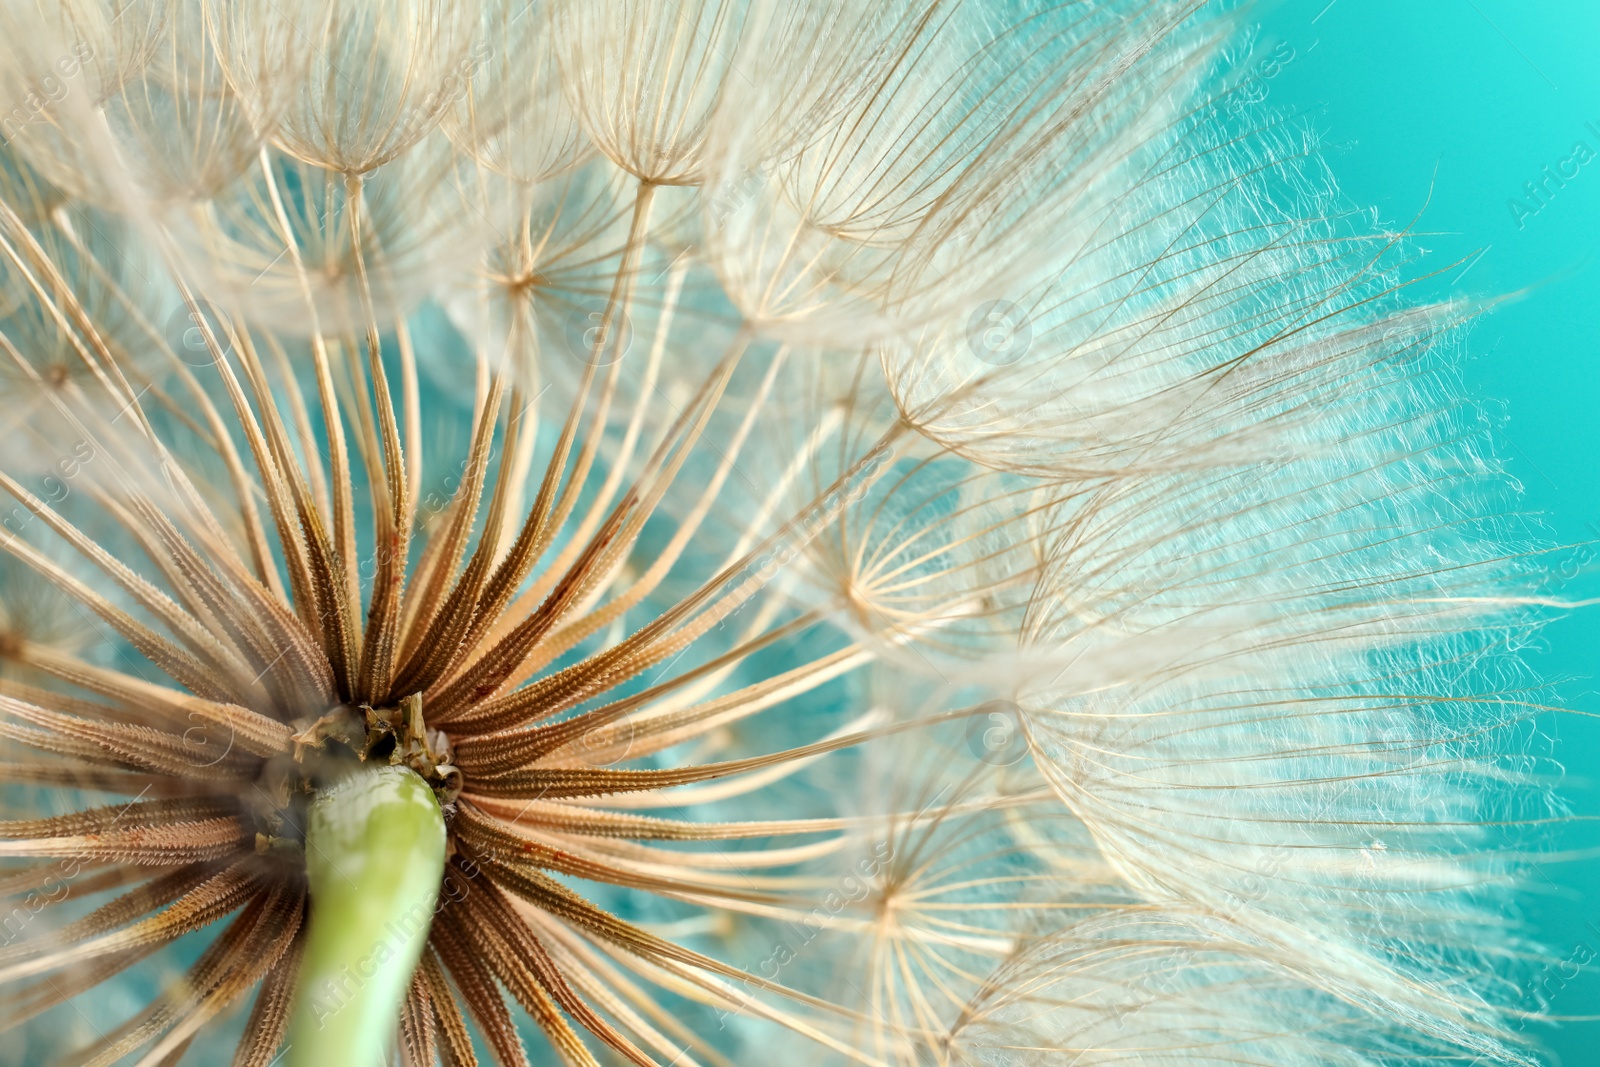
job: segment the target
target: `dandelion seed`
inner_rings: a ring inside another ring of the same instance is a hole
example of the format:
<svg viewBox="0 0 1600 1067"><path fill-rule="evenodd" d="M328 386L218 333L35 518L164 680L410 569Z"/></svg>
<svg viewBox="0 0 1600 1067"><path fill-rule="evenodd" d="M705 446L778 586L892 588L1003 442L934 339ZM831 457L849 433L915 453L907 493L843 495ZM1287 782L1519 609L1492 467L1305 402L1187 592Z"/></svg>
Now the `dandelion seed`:
<svg viewBox="0 0 1600 1067"><path fill-rule="evenodd" d="M303 1063L706 1064L976 1065L1527 1062L1502 1021L1520 949L1503 910L1519 859L1492 837L1543 801L1507 764L1534 700L1505 639L1526 624L1507 605L1527 576L1486 435L1451 387L1444 354L1465 311L1404 305L1405 248L1346 217L1299 134L1214 89L1222 23L1181 2L1018 9L970 0L774 4L705 0L78 1L3 11L0 90L24 101L65 55L81 80L9 130L0 158L0 491L0 742L9 818L0 823L0 1026L21 1035L22 1061Z"/></svg>

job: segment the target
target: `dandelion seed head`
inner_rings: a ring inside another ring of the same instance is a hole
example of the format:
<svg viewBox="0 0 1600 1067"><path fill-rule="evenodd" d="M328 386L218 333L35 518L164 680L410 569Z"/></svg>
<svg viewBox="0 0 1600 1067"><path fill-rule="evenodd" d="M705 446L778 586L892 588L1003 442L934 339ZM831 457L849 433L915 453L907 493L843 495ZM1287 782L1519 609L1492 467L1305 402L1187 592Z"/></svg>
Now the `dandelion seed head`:
<svg viewBox="0 0 1600 1067"><path fill-rule="evenodd" d="M273 1064L298 1000L337 1012L349 1002L301 981L319 910L307 826L364 767L426 783L444 819L444 876L390 1041L405 1064L734 1064L783 1048L782 1062L890 1066L1528 1061L1504 1022L1522 946L1505 915L1523 860L1497 842L1547 803L1514 759L1538 687L1508 649L1529 630L1508 599L1537 585L1489 432L1451 378L1450 355L1469 310L1407 304L1408 247L1345 209L1305 137L1274 114L1226 105L1217 56L1229 22L1188 3L1071 4L1039 10L957 0L853 2L76 0L4 10L0 89L42 106L12 114L0 158L0 492L0 723L9 810L0 830L2 1026L20 1034L23 1061ZM64 92L43 85L52 50L77 58Z"/></svg>

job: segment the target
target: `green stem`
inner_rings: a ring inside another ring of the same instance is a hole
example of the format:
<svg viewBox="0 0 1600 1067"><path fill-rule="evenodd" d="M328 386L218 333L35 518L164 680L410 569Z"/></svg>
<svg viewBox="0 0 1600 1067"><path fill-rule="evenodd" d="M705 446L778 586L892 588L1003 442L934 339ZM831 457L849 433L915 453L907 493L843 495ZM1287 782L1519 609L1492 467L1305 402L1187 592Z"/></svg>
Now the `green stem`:
<svg viewBox="0 0 1600 1067"><path fill-rule="evenodd" d="M401 1007L428 935L445 863L446 834L439 802L424 780L405 766L384 766L360 769L318 793L311 805L306 828L306 857L311 903L311 920L287 1042L287 1067L377 1067L385 1062L397 1028Z"/></svg>

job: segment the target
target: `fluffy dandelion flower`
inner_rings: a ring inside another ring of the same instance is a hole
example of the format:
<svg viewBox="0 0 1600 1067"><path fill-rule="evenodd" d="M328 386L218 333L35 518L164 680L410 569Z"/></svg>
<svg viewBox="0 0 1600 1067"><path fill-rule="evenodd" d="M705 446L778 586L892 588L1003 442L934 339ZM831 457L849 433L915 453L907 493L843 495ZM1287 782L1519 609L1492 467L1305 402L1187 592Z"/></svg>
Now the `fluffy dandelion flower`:
<svg viewBox="0 0 1600 1067"><path fill-rule="evenodd" d="M1297 131L1219 103L1219 22L1183 2L1017 6L965 0L547 0L75 0L4 8L0 169L0 491L0 747L9 817L0 822L0 1020L16 1062L308 1064L733 1064L983 1065L1526 1062L1503 1021L1518 946L1503 913L1518 861L1504 835L1542 802L1520 786L1512 738L1529 705L1515 656L1517 552L1485 429L1457 397L1444 358L1462 311L1403 305L1404 244L1346 215Z"/></svg>

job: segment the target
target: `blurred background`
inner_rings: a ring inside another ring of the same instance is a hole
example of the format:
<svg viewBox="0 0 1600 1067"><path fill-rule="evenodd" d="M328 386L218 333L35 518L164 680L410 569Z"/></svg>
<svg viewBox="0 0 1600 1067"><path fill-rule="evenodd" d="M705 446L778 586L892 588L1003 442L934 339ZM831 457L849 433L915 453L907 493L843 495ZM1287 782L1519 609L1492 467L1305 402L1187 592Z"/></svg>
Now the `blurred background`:
<svg viewBox="0 0 1600 1067"><path fill-rule="evenodd" d="M1600 3L1588 0L1262 0L1242 16L1258 33L1250 55L1241 58L1270 105L1300 114L1323 137L1330 164L1351 203L1375 207L1384 226L1416 226L1429 271L1460 263L1426 284L1427 295L1515 296L1477 324L1462 356L1468 389L1503 413L1504 458L1524 489L1526 507L1555 542L1600 542ZM1523 905L1524 920L1550 950L1525 1005L1563 1015L1600 1015L1600 854L1600 823L1566 827L1551 843L1567 855L1541 862ZM1533 658L1569 708L1600 716L1600 611L1600 605L1559 617L1547 627ZM1566 768L1564 794L1576 814L1600 815L1600 719L1546 714L1529 749L1551 751ZM1600 1021L1572 1021L1553 1026L1530 1023L1527 1033L1565 1067L1600 1065ZM1564 561L1565 596L1600 597L1600 543Z"/></svg>

